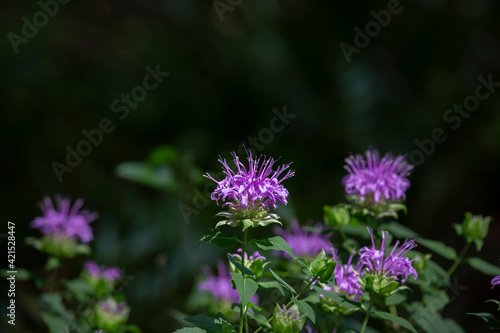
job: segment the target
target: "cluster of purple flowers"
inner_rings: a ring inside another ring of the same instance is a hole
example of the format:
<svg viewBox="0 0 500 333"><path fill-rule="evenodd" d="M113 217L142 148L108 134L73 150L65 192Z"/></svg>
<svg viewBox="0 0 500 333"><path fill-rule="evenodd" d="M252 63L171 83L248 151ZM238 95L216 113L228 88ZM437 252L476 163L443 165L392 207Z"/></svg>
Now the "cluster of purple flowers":
<svg viewBox="0 0 500 333"><path fill-rule="evenodd" d="M241 255L242 249L240 248L236 251L241 254L233 254L233 257L237 258L244 263L245 266L250 266L252 262L253 262L260 259L265 260L267 259L261 255L260 254L258 251L256 251L251 255L249 257L248 253L245 252L244 255L244 260L242 261L242 257Z"/></svg>
<svg viewBox="0 0 500 333"><path fill-rule="evenodd" d="M320 227L318 225L318 231L307 231L302 229L298 221L294 220L291 224L291 228L288 232L278 227L273 230L284 239L290 246L296 256L303 257L314 257L320 253L323 249L327 254L333 250L333 246L329 239L331 235L330 233L324 234L320 231ZM281 254L287 257L291 257L286 252L280 251Z"/></svg>
<svg viewBox="0 0 500 333"><path fill-rule="evenodd" d="M100 301L99 303L99 307L105 312L115 315L123 316L127 315L128 311L127 310L127 303L125 302L117 302L113 299L115 298L111 298L106 301Z"/></svg>
<svg viewBox="0 0 500 333"><path fill-rule="evenodd" d="M198 285L198 290L202 291L207 292L212 295L213 299L219 301L227 301L231 303L240 303L240 297L236 289L233 289L231 281L230 269L221 260L217 262L217 275L214 275L209 267L204 267L203 270L207 278ZM254 304L258 304L258 295L254 295L251 300Z"/></svg>
<svg viewBox="0 0 500 333"><path fill-rule="evenodd" d="M352 265L352 261L354 253L353 250L346 265L339 264L335 267L334 276L335 286L334 290L337 292L341 292L351 297L355 300L359 300L359 297L363 295L363 290L358 280L358 276L359 274L355 267ZM325 290L331 290L331 287L325 286Z"/></svg>
<svg viewBox="0 0 500 333"><path fill-rule="evenodd" d="M232 151L233 160L237 170L235 171L230 167L225 159L219 158L219 162L222 164L226 177L220 181L215 180L209 173L203 175L217 183L217 187L211 195L211 199L217 201L221 200L226 202L222 205L237 209L251 209L272 207L277 208L277 202L286 206L289 192L281 183L294 175L294 170L289 170L280 180L279 177L284 171L288 169L291 163L283 165L275 170L272 169L276 161L272 158L267 159L264 155L254 159L251 152L247 150L248 170L240 160L236 153Z"/></svg>
<svg viewBox="0 0 500 333"><path fill-rule="evenodd" d="M383 199L394 202L406 198L405 193L410 186L410 181L406 178L413 166L405 161L405 156L400 155L394 158L388 153L381 159L377 150L373 149L368 149L365 154L366 158L362 155L350 156L344 160L347 164L345 167L349 174L344 177L342 181L344 185L346 193L356 195L363 201L369 201L373 200L376 205Z"/></svg>
<svg viewBox="0 0 500 333"><path fill-rule="evenodd" d="M406 253L416 246L415 240L406 240L398 250L399 241L398 240L389 254L386 254L385 247L385 243L388 232L386 231L382 231L382 241L380 250L377 250L373 236L373 230L368 228L371 238L372 244L372 248L364 247L359 250L359 256L358 265L361 273L368 272L373 275L384 276L388 277L394 280L400 280L403 284L409 276L413 275L415 281L418 277L416 270L413 268L412 263L413 259L405 257Z"/></svg>
<svg viewBox="0 0 500 333"><path fill-rule="evenodd" d="M122 276L122 270L117 267L108 267L101 265L100 267L96 262L88 260L84 264L84 270L91 276L97 278L101 278L108 281L115 281L119 280Z"/></svg>
<svg viewBox="0 0 500 333"><path fill-rule="evenodd" d="M71 208L71 200L67 198L56 198L57 208L53 206L52 200L48 197L44 197L41 207L43 215L34 219L31 223L31 227L38 229L45 235L63 236L73 239L78 239L83 243L89 243L93 238L92 229L89 224L97 218L98 214L87 210L81 210L83 203L82 199L77 199Z"/></svg>

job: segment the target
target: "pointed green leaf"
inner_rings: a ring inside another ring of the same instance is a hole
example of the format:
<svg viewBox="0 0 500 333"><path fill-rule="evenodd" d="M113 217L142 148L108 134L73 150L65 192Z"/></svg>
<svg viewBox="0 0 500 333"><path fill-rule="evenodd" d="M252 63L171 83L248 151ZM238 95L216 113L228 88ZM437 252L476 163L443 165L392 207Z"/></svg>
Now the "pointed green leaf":
<svg viewBox="0 0 500 333"><path fill-rule="evenodd" d="M289 291L293 294L297 294L293 287L292 287L282 279L275 273L270 269L271 272L278 282Z"/></svg>
<svg viewBox="0 0 500 333"><path fill-rule="evenodd" d="M264 282L260 282L258 283L259 287L266 289L274 288L278 289L283 296L285 295L284 289L280 283L276 281L268 281Z"/></svg>
<svg viewBox="0 0 500 333"><path fill-rule="evenodd" d="M499 306L497 311L500 311L500 301L498 300L493 299L489 299L489 300L484 301L487 302L491 302L497 304Z"/></svg>
<svg viewBox="0 0 500 333"><path fill-rule="evenodd" d="M424 239L422 239L418 241L418 245L419 244L449 260L455 260L457 256L456 251L452 248L439 241Z"/></svg>
<svg viewBox="0 0 500 333"><path fill-rule="evenodd" d="M476 257L471 257L473 258L467 258L465 261L473 268L479 271L484 274L492 276L496 276L500 275L500 267L496 265L493 265L487 262L480 258Z"/></svg>
<svg viewBox="0 0 500 333"><path fill-rule="evenodd" d="M211 235L206 235L201 238L201 241L203 241L207 243L216 245L222 248L231 248L236 244L238 240L236 236L231 234L230 235L226 235L219 231L216 231L215 234Z"/></svg>
<svg viewBox="0 0 500 333"><path fill-rule="evenodd" d="M176 330L174 333L205 333L208 332L200 328L196 327L186 327L188 328L184 328Z"/></svg>
<svg viewBox="0 0 500 333"><path fill-rule="evenodd" d="M228 253L227 256L228 260L236 266L240 271L241 273L242 269L242 265L243 267L244 273L251 276L254 276L254 274L250 269L245 266L240 262L235 259L232 254Z"/></svg>
<svg viewBox="0 0 500 333"><path fill-rule="evenodd" d="M197 326L208 330L214 330L212 331L222 332L221 325L217 325L214 321L215 319L211 317L203 315L196 315L184 319L184 320Z"/></svg>
<svg viewBox="0 0 500 333"><path fill-rule="evenodd" d="M483 319L488 325L490 329L500 329L500 321L495 318L492 314L488 313L466 313L469 315L474 315L479 317Z"/></svg>
<svg viewBox="0 0 500 333"><path fill-rule="evenodd" d="M282 237L278 236L274 236L274 237L264 239L256 240L255 243L258 247L264 250L275 250L284 251L294 258L295 259L296 258L293 252L293 251L289 245Z"/></svg>
<svg viewBox="0 0 500 333"><path fill-rule="evenodd" d="M413 326L405 319L391 314L386 312L379 311L375 311L372 316L379 318L383 320L388 320L396 323L412 332L417 333L417 332Z"/></svg>
<svg viewBox="0 0 500 333"><path fill-rule="evenodd" d="M307 317L314 323L315 323L315 314L312 308L309 304L302 300L299 300L294 297L290 300L292 300L292 302L298 306L299 310L302 314L306 314Z"/></svg>
<svg viewBox="0 0 500 333"><path fill-rule="evenodd" d="M243 278L242 274L236 273L231 273L232 279L234 282L241 299L241 303L246 305L255 294L258 288L258 284L254 280L250 278Z"/></svg>

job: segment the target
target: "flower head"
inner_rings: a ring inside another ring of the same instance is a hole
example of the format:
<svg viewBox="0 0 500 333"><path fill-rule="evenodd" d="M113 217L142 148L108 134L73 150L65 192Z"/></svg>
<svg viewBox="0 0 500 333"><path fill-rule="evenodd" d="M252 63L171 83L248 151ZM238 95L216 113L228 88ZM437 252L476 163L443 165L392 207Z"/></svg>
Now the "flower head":
<svg viewBox="0 0 500 333"><path fill-rule="evenodd" d="M223 261L218 261L217 266L218 276L214 275L211 270L207 266L203 269L207 279L203 281L198 285L198 289L201 291L207 292L211 294L214 300L221 301L227 301L231 303L240 303L240 297L236 289L232 287L230 271ZM258 304L258 296L254 295L251 300L254 304Z"/></svg>
<svg viewBox="0 0 500 333"><path fill-rule="evenodd" d="M333 245L329 240L331 233L323 234L320 230L316 231L309 231L303 230L297 220L293 220L291 224L291 231L286 231L278 227L274 229L276 233L285 239L292 249L295 255L301 257L308 257L312 258L319 254L323 250L328 253L333 250ZM285 256L290 257L286 252L280 251L281 254Z"/></svg>
<svg viewBox="0 0 500 333"><path fill-rule="evenodd" d="M122 270L117 267L113 267L99 266L96 262L88 260L84 264L84 269L90 276L103 279L109 281L115 281L119 280L122 276Z"/></svg>
<svg viewBox="0 0 500 333"><path fill-rule="evenodd" d="M260 259L265 260L267 259L263 256L257 251L255 251L252 255L248 256L248 253L245 252L244 257L244 265L248 267L254 262ZM242 261L241 255L242 249L240 248L236 251L240 254L233 254L233 257L237 258L241 261L240 262Z"/></svg>
<svg viewBox="0 0 500 333"><path fill-rule="evenodd" d="M276 305L272 322L273 328L273 332L278 333L299 333L304 325L305 319L301 319L299 311L297 305L292 305L289 309L283 304L281 308L277 303Z"/></svg>
<svg viewBox="0 0 500 333"><path fill-rule="evenodd" d="M334 272L334 276L335 284L334 291L343 293L355 300L359 300L359 297L363 295L363 291L358 279L359 272L355 268L352 264L352 259L354 254L354 250L350 256L348 261L346 265L337 264ZM332 289L325 285L325 290Z"/></svg>
<svg viewBox="0 0 500 333"><path fill-rule="evenodd" d="M366 158L361 155L351 156L345 159L346 165L345 167L349 174L344 177L342 181L345 188L346 193L356 195L363 201L372 201L376 204L383 200L394 202L406 198L405 193L410 186L410 182L407 178L409 171L413 169L412 165L406 162L405 157L401 155L394 158L388 153L380 160L379 152L375 149L368 149L365 154Z"/></svg>
<svg viewBox="0 0 500 333"><path fill-rule="evenodd" d="M208 173L203 175L217 183L217 187L211 195L211 199L217 201L221 200L225 202L222 206L227 206L240 210L251 210L261 208L267 209L270 207L277 208L277 203L287 205L288 190L280 183L294 175L294 170L289 170L280 180L279 177L284 171L288 169L291 163L283 165L275 170L273 170L273 166L277 160L261 156L255 159L250 151L247 150L248 169L245 167L235 152L232 152L233 160L236 167L236 171L230 168L226 160L220 157L219 160L223 167L223 172L226 176L223 180L217 181Z"/></svg>
<svg viewBox="0 0 500 333"><path fill-rule="evenodd" d="M405 282L409 275L413 275L415 281L418 277L416 270L412 267L412 261L415 260L404 257L405 254L416 246L415 240L406 240L398 250L399 241L397 241L390 253L386 254L385 249L385 242L388 231L382 231L382 242L380 250L377 250L373 236L373 230L368 227L372 242L372 248L365 247L361 248L359 252L360 257L358 263L358 265L362 273L368 273L375 276L382 277L395 281Z"/></svg>
<svg viewBox="0 0 500 333"><path fill-rule="evenodd" d="M106 330L113 332L117 331L118 328L125 324L128 318L130 311L130 307L124 302L117 302L113 297L109 297L106 301L101 301L97 303L95 315L96 315L96 322Z"/></svg>
<svg viewBox="0 0 500 333"><path fill-rule="evenodd" d="M78 239L83 243L89 243L93 238L92 228L88 225L98 217L97 213L86 211L88 210L80 210L83 205L83 199L78 199L71 208L71 201L67 198L56 198L57 208L53 206L52 200L46 196L40 206L44 216L35 218L31 223L31 227L38 229L45 235L65 236L71 239Z"/></svg>

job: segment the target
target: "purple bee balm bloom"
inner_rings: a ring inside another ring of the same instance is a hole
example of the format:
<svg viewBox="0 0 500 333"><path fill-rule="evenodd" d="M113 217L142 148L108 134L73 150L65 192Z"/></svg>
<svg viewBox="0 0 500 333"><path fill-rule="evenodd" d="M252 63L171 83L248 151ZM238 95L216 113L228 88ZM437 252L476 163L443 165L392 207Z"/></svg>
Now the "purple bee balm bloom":
<svg viewBox="0 0 500 333"><path fill-rule="evenodd" d="M88 260L84 264L84 269L89 275L109 281L115 281L119 280L122 276L122 270L117 267L113 267L99 266L96 262Z"/></svg>
<svg viewBox="0 0 500 333"><path fill-rule="evenodd" d="M89 243L93 238L92 228L88 225L98 217L97 213L86 211L88 210L80 210L83 205L83 199L78 199L71 208L71 203L70 199L64 198L56 198L57 208L54 207L52 201L49 197L44 197L43 203L41 203L41 209L44 215L36 218L31 222L31 227L38 229L45 235L62 235L74 239L78 239L83 243Z"/></svg>
<svg viewBox="0 0 500 333"><path fill-rule="evenodd" d="M363 295L363 290L358 280L358 276L359 274L351 263L354 254L354 250L350 256L348 262L344 265L338 264L335 268L334 275L335 285L334 290L337 292L341 292L351 297L355 300L359 300L359 297ZM326 286L325 289L330 287Z"/></svg>
<svg viewBox="0 0 500 333"><path fill-rule="evenodd" d="M106 301L100 301L99 304L100 308L106 312L110 313L111 314L120 315L122 316L127 314L127 303L123 302L118 302L118 303L113 299L109 299Z"/></svg>
<svg viewBox="0 0 500 333"><path fill-rule="evenodd" d="M405 282L409 275L413 275L415 281L418 277L416 270L412 266L412 260L404 256L405 254L416 246L415 240L405 240L404 244L398 249L399 242L398 240L389 254L385 254L385 242L388 231L382 231L382 242L380 251L376 249L373 237L373 229L367 228L370 234L372 242L372 248L365 247L361 248L359 252L360 258L358 262L358 266L361 272L365 271L375 275L391 277L394 281L400 279L403 284Z"/></svg>
<svg viewBox="0 0 500 333"><path fill-rule="evenodd" d="M498 276L494 277L491 281L492 287L490 288L492 288L496 285L500 285L500 276Z"/></svg>
<svg viewBox="0 0 500 333"><path fill-rule="evenodd" d="M247 266L251 265L251 263L259 259L266 260L266 258L261 255L260 254L258 251L255 251L249 258L248 253L245 253L244 256L244 264ZM242 249L240 248L236 251L241 254L233 254L233 257L240 259L241 262L241 255Z"/></svg>
<svg viewBox="0 0 500 333"><path fill-rule="evenodd" d="M279 177L284 171L288 169L291 163L283 165L275 170L271 169L277 160L271 158L267 159L262 155L255 160L251 152L247 150L248 170L240 160L236 153L232 151L233 160L237 170L232 170L225 159L219 158L219 162L223 165L224 173L227 177L219 182L207 173L203 176L210 179L217 183L217 187L211 195L211 199L217 201L221 200L226 202L222 205L237 209L246 209L265 208L272 207L277 208L277 202L286 206L287 202L288 190L284 188L281 182L293 176L295 171L289 170L280 180Z"/></svg>
<svg viewBox="0 0 500 333"><path fill-rule="evenodd" d="M202 281L198 286L198 290L210 293L215 300L224 301L228 301L231 303L240 303L240 297L236 289L232 288L230 271L221 260L217 262L217 266L218 276L213 275L212 271L208 267L204 267L204 272L207 277L206 281ZM258 304L258 296L254 295L251 300L254 304Z"/></svg>
<svg viewBox="0 0 500 333"><path fill-rule="evenodd" d="M281 236L290 246L296 256L303 257L308 257L312 258L319 254L323 249L327 253L333 250L333 245L329 240L331 233L323 234L319 231L304 231L297 220L293 220L291 224L291 231L285 231L278 227L274 228L275 233ZM280 251L280 254L286 257L291 258L286 252Z"/></svg>
<svg viewBox="0 0 500 333"><path fill-rule="evenodd" d="M405 157L401 155L394 158L388 153L381 159L377 150L373 149L369 149L365 154L367 159L361 155L351 156L345 159L346 165L345 167L349 173L342 180L346 193L356 195L364 201L369 197L373 197L374 203L378 203L383 198L388 201L398 201L406 198L405 193L410 186L410 182L407 178L409 171L413 169L412 165L406 162Z"/></svg>

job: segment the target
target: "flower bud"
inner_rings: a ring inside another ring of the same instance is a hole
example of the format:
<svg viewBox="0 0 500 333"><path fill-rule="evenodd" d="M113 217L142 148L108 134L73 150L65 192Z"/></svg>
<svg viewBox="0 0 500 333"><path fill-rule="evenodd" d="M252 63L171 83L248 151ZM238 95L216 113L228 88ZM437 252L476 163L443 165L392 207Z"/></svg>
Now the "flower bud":
<svg viewBox="0 0 500 333"><path fill-rule="evenodd" d="M287 310L286 306L284 305L280 308L277 303L276 305L272 322L273 328L273 333L299 333L301 330L305 322L305 318L301 319L299 311L296 305L291 306L290 309Z"/></svg>
<svg viewBox="0 0 500 333"><path fill-rule="evenodd" d="M391 294L399 285L399 283L393 279L384 275L379 275L365 274L363 277L363 282L361 282L366 292L374 292L383 296L387 296Z"/></svg>
<svg viewBox="0 0 500 333"><path fill-rule="evenodd" d="M323 207L325 224L331 227L338 226L344 226L349 224L350 220L350 215L348 209L343 205L332 206L334 207L326 206Z"/></svg>
<svg viewBox="0 0 500 333"><path fill-rule="evenodd" d="M487 236L489 228L489 224L491 221L491 216L484 217L481 215L473 215L469 212L465 212L465 217L461 225L456 224L455 227L458 235L464 236L467 242L475 241L478 252L482 248L483 239Z"/></svg>
<svg viewBox="0 0 500 333"><path fill-rule="evenodd" d="M125 324L128 318L129 313L130 309L125 302L121 302L117 303L113 297L109 297L106 301L100 301L97 305L95 314L96 318L96 322L104 331L109 332L117 332L121 326Z"/></svg>

